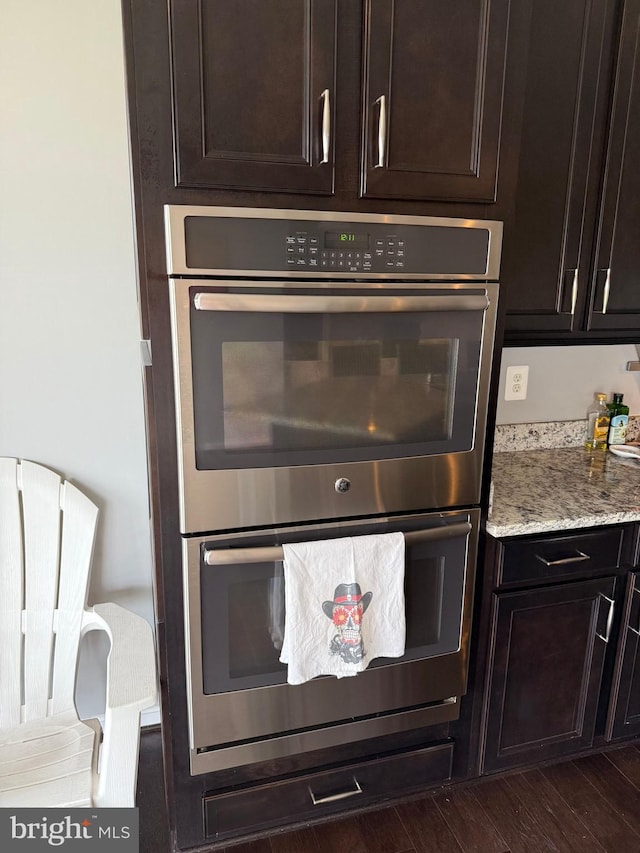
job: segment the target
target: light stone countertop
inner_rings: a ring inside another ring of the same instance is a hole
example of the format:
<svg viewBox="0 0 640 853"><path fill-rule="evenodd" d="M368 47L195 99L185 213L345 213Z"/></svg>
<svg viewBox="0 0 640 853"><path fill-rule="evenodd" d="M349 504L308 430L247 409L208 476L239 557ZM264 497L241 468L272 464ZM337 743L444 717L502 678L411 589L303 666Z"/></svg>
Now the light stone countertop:
<svg viewBox="0 0 640 853"><path fill-rule="evenodd" d="M640 520L640 461L618 457L607 451L588 451L579 446L569 448L528 450L495 453L493 458L492 479L492 499L486 529L489 534L497 538L516 536L559 530L575 529Z"/></svg>

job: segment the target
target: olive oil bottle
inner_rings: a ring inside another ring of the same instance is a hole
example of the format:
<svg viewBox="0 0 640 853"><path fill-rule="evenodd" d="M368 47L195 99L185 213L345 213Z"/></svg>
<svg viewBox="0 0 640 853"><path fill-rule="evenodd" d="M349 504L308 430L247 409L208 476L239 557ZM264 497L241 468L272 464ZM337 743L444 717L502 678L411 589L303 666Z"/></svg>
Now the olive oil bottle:
<svg viewBox="0 0 640 853"><path fill-rule="evenodd" d="M607 446L607 439L610 423L610 413L606 401L606 394L598 392L594 394L594 401L587 411L587 431L585 441L585 447L590 450L597 449L606 450Z"/></svg>
<svg viewBox="0 0 640 853"><path fill-rule="evenodd" d="M608 404L610 415L610 421L607 442L607 446L625 444L629 415L629 407L623 403L623 394L619 393L614 393L612 403Z"/></svg>

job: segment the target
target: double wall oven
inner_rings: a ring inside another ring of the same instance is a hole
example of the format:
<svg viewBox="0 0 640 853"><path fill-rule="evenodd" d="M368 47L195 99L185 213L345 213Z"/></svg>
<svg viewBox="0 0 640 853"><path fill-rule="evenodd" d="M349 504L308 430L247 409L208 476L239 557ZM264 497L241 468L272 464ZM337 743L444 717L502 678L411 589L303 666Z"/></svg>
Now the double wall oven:
<svg viewBox="0 0 640 853"><path fill-rule="evenodd" d="M457 718L466 680L488 394L497 306L501 224L491 221L288 210L170 206L165 207L172 325L185 612L187 693L192 774L214 771L426 726ZM388 532L405 533L406 653L401 659L378 659L355 678L322 677L294 687L286 683L286 667L279 662L284 626L283 543Z"/></svg>

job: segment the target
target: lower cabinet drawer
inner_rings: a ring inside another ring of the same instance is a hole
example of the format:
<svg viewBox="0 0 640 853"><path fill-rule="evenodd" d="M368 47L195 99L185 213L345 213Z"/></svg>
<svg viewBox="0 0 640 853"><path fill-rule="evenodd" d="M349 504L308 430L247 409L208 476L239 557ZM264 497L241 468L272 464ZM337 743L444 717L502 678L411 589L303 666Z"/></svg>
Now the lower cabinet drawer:
<svg viewBox="0 0 640 853"><path fill-rule="evenodd" d="M562 581L592 572L614 569L620 565L624 530L621 526L576 533L558 534L502 541L500 555L498 585L503 586L517 583Z"/></svg>
<svg viewBox="0 0 640 853"><path fill-rule="evenodd" d="M370 804L378 800L421 790L445 782L451 778L454 743L448 742L443 744L350 765L335 769L229 793L204 797L203 802L205 836L224 839L240 832L244 834L288 823L307 820Z"/></svg>

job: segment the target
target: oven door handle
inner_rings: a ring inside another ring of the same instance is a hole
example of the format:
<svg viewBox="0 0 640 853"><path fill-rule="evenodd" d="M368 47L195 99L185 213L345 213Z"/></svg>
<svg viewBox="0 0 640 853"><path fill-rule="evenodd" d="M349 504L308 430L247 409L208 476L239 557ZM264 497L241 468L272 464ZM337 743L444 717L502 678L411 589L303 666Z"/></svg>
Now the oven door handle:
<svg viewBox="0 0 640 853"><path fill-rule="evenodd" d="M246 294L231 293L197 292L194 297L194 308L200 311L244 311L278 313L328 313L438 311L484 311L490 306L487 291L483 291L479 294L415 295L392 296L358 295L343 296L331 295Z"/></svg>
<svg viewBox="0 0 640 853"><path fill-rule="evenodd" d="M204 549L203 556L205 564L210 566L269 562L278 562L283 560L283 546L265 546L267 547L244 548ZM461 522L438 528L432 528L424 530L407 531L404 535L406 545L437 541L466 536L472 531L472 525L468 522Z"/></svg>

